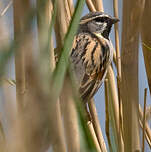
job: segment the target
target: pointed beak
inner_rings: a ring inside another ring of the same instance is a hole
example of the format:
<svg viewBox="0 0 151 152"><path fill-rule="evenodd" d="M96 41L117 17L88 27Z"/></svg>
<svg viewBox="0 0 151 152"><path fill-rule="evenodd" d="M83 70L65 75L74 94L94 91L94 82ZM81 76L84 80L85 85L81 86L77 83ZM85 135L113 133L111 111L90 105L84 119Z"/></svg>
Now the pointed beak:
<svg viewBox="0 0 151 152"><path fill-rule="evenodd" d="M114 24L120 21L118 18L112 17L111 22L113 24Z"/></svg>

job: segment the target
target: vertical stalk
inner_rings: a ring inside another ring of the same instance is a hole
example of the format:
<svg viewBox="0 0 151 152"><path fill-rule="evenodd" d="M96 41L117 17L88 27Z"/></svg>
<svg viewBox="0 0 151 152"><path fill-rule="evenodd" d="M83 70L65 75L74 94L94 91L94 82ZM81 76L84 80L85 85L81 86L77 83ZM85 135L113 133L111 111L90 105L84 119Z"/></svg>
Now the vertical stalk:
<svg viewBox="0 0 151 152"><path fill-rule="evenodd" d="M64 82L64 87L62 92L63 92L62 96L63 96L62 104L64 104L64 110L63 108L64 116L64 120L66 136L67 147L68 151L70 151L75 152L80 151L80 138L78 125L78 121L77 112L74 99L73 98L73 91L71 83L71 79L68 78L69 71L68 73L66 77L65 84ZM70 11L71 7L69 7L69 4L67 0L64 1L65 18L66 22L66 25L68 28L71 20L72 14L71 14L72 12ZM64 97L67 95L68 93L68 97ZM71 0L70 3L71 5ZM70 112L70 116L69 114Z"/></svg>
<svg viewBox="0 0 151 152"><path fill-rule="evenodd" d="M71 86L70 79L66 78L64 85L64 90L62 92L61 98L60 98L64 119L64 126L66 138L67 148L67 150L72 152L76 152L80 151L80 139L78 124L77 111L75 107L75 104L73 98L73 90Z"/></svg>
<svg viewBox="0 0 151 152"><path fill-rule="evenodd" d="M151 149L151 130L147 122L145 124L145 136L148 143ZM139 106L139 110L140 124L140 125L143 130L143 111L140 105Z"/></svg>
<svg viewBox="0 0 151 152"><path fill-rule="evenodd" d="M52 20L55 15L56 10L56 4L55 0L52 6L52 1L47 1L47 3L43 1L37 0L37 7L39 12L38 13L37 19L38 23L38 35L39 39L40 53L41 57L40 61L42 65L40 65L42 70L43 70L43 66L47 67L47 71L41 71L41 72L45 78L48 78L45 81L47 83L49 82L50 78L47 77L51 75L48 75L48 71L53 72L55 68L55 63L54 50L53 46L52 35L50 35L52 30L50 24L53 24L53 20ZM51 97L48 99L49 104L49 116L51 124L50 128L49 129L51 132L50 139L51 137L52 146L54 151L57 152L65 152L66 150L65 140L64 135L63 124L61 114L60 103L59 99L56 101L49 100ZM51 94L50 93L50 88L48 85L47 89L48 87L47 93ZM44 85L44 86L45 87L47 84ZM47 53L45 52L46 50L47 52ZM48 64L49 62L50 64L50 65ZM45 49L47 48L48 50ZM50 53L50 57L49 55Z"/></svg>
<svg viewBox="0 0 151 152"><path fill-rule="evenodd" d="M123 13L122 34L122 52L121 61L122 76L121 93L123 108L123 116L124 144L124 149L126 152L129 151L140 151L140 141L138 111L139 105L138 100L139 102L138 87L138 47L139 39L140 23L143 10L144 6L144 1L140 1L136 0L132 1L128 0L124 0L123 3Z"/></svg>
<svg viewBox="0 0 151 152"><path fill-rule="evenodd" d="M67 148L68 151L74 151L72 152L80 151L79 131L78 127L77 112L76 114L75 104L73 98L73 94L70 80L68 76L66 76L64 85L62 91L60 101L64 118L64 122L66 138ZM57 14L56 19L55 30L57 41L57 45L59 51L64 42L64 38L70 23L71 18L70 9L68 3L68 1L67 0L65 1L58 1ZM58 52L59 55L62 52ZM58 32L58 28L60 29Z"/></svg>
<svg viewBox="0 0 151 152"><path fill-rule="evenodd" d="M121 62L120 53L119 38L119 23L115 23L117 24L114 24L115 36L115 42L116 46L115 44L116 50L116 59L117 75L117 82L118 94L119 110L119 135L120 133L119 139L120 137L119 142L119 146L120 146L119 148L121 152L125 150L124 149L123 144L121 144L123 140L122 137L122 105L121 94L120 90L121 78L122 80L121 75ZM117 18L119 18L118 13L118 0L114 0L114 5L113 3L114 11L114 16Z"/></svg>
<svg viewBox="0 0 151 152"><path fill-rule="evenodd" d="M16 90L17 110L17 117L14 127L15 125L14 130L16 130L17 137L16 141L12 141L13 145L12 150L17 152L23 149L23 152L26 151L31 150L30 147L26 147L27 141L26 134L28 134L28 132L25 128L25 121L23 113L24 113L25 97L28 88L27 87L27 76L28 78L27 67L30 63L32 47L31 46L32 42L31 35L32 27L31 29L31 24L27 24L27 18L31 9L31 5L30 0L21 0L23 1L18 0L14 0L13 3L14 26L14 39L17 45L17 49L15 51L15 64L16 84ZM29 44L29 40L30 38L30 42Z"/></svg>
<svg viewBox="0 0 151 152"><path fill-rule="evenodd" d="M110 152L114 151L112 149L110 137L109 122L109 118L110 120L109 115L109 90L108 83L108 79L105 79L105 84L104 82L105 86L105 113L106 117L105 122L105 129L107 138L110 151Z"/></svg>
<svg viewBox="0 0 151 152"><path fill-rule="evenodd" d="M144 152L145 148L145 131L146 117L146 104L147 92L147 88L145 88L144 91L144 105L143 118L143 129L142 142L142 152Z"/></svg>
<svg viewBox="0 0 151 152"><path fill-rule="evenodd" d="M151 35L147 33L151 33L151 20L148 19L151 18L151 1L147 0L145 2L145 6L143 15L141 25L141 32L142 44L144 59L146 71L148 82L150 93L151 95L151 69L150 71L151 63L151 52L147 47L147 46L151 48Z"/></svg>
<svg viewBox="0 0 151 152"><path fill-rule="evenodd" d="M117 71L118 79L121 80L121 62L120 53L119 38L119 23L115 23L117 24L114 24L115 34L115 40L116 46L115 44L116 50L116 57L117 67ZM114 8L114 16L117 18L119 18L118 11L118 0L114 0L114 6L113 4Z"/></svg>
<svg viewBox="0 0 151 152"><path fill-rule="evenodd" d="M108 86L109 86L110 97L112 102L110 104L113 109L113 113L115 121L115 133L116 139L118 143L117 144L119 145L117 145L120 152L120 148L121 150L123 146L122 145L123 143L120 136L122 135L119 132L119 110L118 99L118 95L116 86L115 82L116 83L114 74L113 70L111 66L110 67L109 65L108 70L107 76L109 84Z"/></svg>
<svg viewBox="0 0 151 152"><path fill-rule="evenodd" d="M24 98L25 90L26 87L25 82L25 48L22 43L22 46L16 51L15 56L15 64L16 82L16 92L17 104L18 106L22 106ZM29 0L25 1L27 0L19 1L21 0L14 0L13 3L14 24L14 38L16 42L19 41L20 41L19 36L23 33L25 32L25 25L26 27L25 21L26 11L29 10Z"/></svg>

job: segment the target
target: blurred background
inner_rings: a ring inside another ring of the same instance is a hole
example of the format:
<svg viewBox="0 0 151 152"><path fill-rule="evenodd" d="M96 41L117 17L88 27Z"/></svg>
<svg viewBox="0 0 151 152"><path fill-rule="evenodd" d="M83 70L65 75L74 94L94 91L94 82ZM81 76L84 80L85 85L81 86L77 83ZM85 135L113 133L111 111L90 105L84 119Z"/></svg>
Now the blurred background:
<svg viewBox="0 0 151 152"><path fill-rule="evenodd" d="M12 115L12 109L15 114L16 104L16 90L15 86L7 84L5 87L8 89L2 89L2 87L0 87L0 117L3 127L7 139L10 140L11 139L7 137L7 133L9 135L10 128L14 118ZM0 26L2 27L0 30L0 41L1 43L5 42L10 43L14 38L13 7L12 1L10 0L1 0L0 3ZM139 102L143 109L144 99L144 90L146 87L148 91L147 96L147 106L149 110L150 104L150 100L151 102L150 96L145 67L143 54L142 47L142 41L140 36L139 41L139 71ZM109 148L105 130L105 100L104 87L104 83L94 97L99 120L104 139L108 150L109 150ZM12 55L8 61L8 62L5 68L5 73L3 77L8 80L15 80L15 62L14 55ZM120 42L119 44L121 49L122 30L123 8L123 4L121 0L118 2L119 18L120 19L119 26L119 38ZM109 15L114 16L113 4L113 0L103 0L104 13L105 12ZM33 20L32 24L34 39L33 41L35 46L37 45L38 41L37 36L36 21ZM110 38L113 44L114 47L115 45L115 37L114 26L110 35ZM81 17L82 16L88 13L89 11L86 4L85 3L82 13ZM146 141L145 148L145 152L149 152L150 150L149 146L148 145ZM53 30L54 49L56 46L55 35ZM33 6L36 6L36 0L32 0L31 2ZM115 75L117 74L116 68L114 64L113 63L113 67ZM10 100L6 100L7 92L8 90L9 94L9 99L11 99L11 103ZM8 5L8 10L7 8L5 13L4 10ZM74 0L74 5L76 4L76 0ZM16 138L14 137L16 136L12 137L10 138ZM0 43L0 47L2 48L1 45ZM35 49L36 51L36 46Z"/></svg>

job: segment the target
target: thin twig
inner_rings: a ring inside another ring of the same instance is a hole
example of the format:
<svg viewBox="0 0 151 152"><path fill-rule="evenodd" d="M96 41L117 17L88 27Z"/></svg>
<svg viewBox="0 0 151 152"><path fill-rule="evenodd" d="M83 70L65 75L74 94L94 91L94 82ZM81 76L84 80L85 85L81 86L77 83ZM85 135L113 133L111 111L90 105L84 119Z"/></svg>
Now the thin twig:
<svg viewBox="0 0 151 152"><path fill-rule="evenodd" d="M94 102L94 101L92 98L91 101L87 104L89 105L90 113L92 117L92 120L95 132L100 145L100 147L103 152L107 152L106 145L102 134L101 127L100 126L98 117L96 109Z"/></svg>
<svg viewBox="0 0 151 152"><path fill-rule="evenodd" d="M144 91L144 105L143 118L143 129L142 142L142 152L144 152L145 146L145 130L146 116L146 104L147 92L147 88L145 88Z"/></svg>
<svg viewBox="0 0 151 152"><path fill-rule="evenodd" d="M0 15L1 17L5 14L12 4L14 2L11 0L10 1L8 4L3 10Z"/></svg>
<svg viewBox="0 0 151 152"><path fill-rule="evenodd" d="M148 144L151 150L151 142L147 133L146 128L145 129L145 137ZM139 119L140 126L143 130L143 124L141 120ZM150 128L149 127L149 129L150 129Z"/></svg>
<svg viewBox="0 0 151 152"><path fill-rule="evenodd" d="M116 55L117 69L119 79L121 79L121 60L120 53L119 38L119 25L118 21L115 25L114 23L115 36L115 40L116 46L115 44L116 48ZM113 4L114 8L114 16L117 18L119 18L118 13L118 0L114 0L114 6Z"/></svg>
<svg viewBox="0 0 151 152"><path fill-rule="evenodd" d="M2 81L6 82L12 86L16 86L16 81L11 79L3 78Z"/></svg>
<svg viewBox="0 0 151 152"><path fill-rule="evenodd" d="M149 106L147 106L146 111L146 121L149 121L151 118L151 105Z"/></svg>
<svg viewBox="0 0 151 152"><path fill-rule="evenodd" d="M145 124L145 136L148 143L151 149L151 130L147 122ZM141 128L143 129L143 111L140 105L139 106L139 116L140 122L139 120Z"/></svg>

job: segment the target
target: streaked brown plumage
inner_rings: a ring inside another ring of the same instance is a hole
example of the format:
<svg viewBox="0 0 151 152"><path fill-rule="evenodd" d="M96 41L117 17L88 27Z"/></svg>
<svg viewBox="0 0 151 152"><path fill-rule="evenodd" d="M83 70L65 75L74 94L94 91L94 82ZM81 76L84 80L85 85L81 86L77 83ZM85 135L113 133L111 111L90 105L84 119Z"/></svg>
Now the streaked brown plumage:
<svg viewBox="0 0 151 152"><path fill-rule="evenodd" d="M81 19L78 31L73 43L73 47L71 53L70 58L79 88L79 92L82 99L85 103L92 98L97 91L101 85L106 74L108 65L111 63L113 54L112 47L112 45L109 39L109 35L112 25L113 24L119 20L114 18L104 13L100 12L94 12L88 14Z"/></svg>

